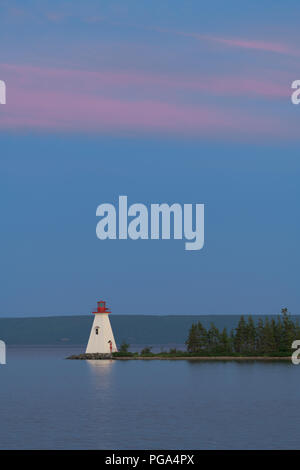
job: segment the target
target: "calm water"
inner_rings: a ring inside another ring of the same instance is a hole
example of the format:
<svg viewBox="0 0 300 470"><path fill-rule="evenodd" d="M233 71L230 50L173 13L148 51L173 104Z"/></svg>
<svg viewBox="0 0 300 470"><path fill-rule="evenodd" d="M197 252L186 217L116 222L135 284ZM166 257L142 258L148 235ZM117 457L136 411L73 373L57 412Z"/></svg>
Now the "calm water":
<svg viewBox="0 0 300 470"><path fill-rule="evenodd" d="M261 363L169 361L68 361L63 359L70 353L77 353L76 349L58 348L19 348L8 351L7 365L0 367L0 448L5 449L82 449L164 449L245 449L300 448L300 367L285 363Z"/></svg>

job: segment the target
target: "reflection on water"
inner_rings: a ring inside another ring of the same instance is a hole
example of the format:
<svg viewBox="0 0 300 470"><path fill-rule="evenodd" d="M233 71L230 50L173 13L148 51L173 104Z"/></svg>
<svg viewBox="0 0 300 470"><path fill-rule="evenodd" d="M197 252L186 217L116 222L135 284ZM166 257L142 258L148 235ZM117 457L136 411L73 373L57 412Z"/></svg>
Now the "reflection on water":
<svg viewBox="0 0 300 470"><path fill-rule="evenodd" d="M111 368L112 368L115 361L110 359L104 360L87 360L86 362L90 367L91 365L91 371L97 373L98 371L102 375L107 372L107 373L111 372Z"/></svg>
<svg viewBox="0 0 300 470"><path fill-rule="evenodd" d="M23 349L8 350L7 366L0 366L0 448L5 449L173 449L298 449L300 440L300 410L298 405L300 396L300 367L283 362L269 362L155 361L69 361L64 358L76 352L73 348L27 348Z"/></svg>
<svg viewBox="0 0 300 470"><path fill-rule="evenodd" d="M111 377L112 371L116 361L109 359L105 360L91 360L85 361L92 374L93 379L95 379L94 384L99 388L108 388L111 384Z"/></svg>

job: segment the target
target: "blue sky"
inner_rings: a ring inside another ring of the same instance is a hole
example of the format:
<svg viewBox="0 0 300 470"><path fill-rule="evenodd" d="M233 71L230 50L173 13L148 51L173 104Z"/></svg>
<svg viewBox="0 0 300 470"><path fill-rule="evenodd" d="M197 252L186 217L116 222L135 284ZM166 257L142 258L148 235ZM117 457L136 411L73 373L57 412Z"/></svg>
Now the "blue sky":
<svg viewBox="0 0 300 470"><path fill-rule="evenodd" d="M197 2L113 2L82 2L74 9L73 2L11 2L1 2L0 41L5 44L0 63L0 79L5 79L8 91L7 105L0 107L1 281L0 315L89 314L99 297L106 299L114 313L171 314L276 313L285 305L294 313L300 313L300 296L297 288L299 259L299 109L290 103L290 83L300 75L297 47L297 3L252 2L242 8L238 2L203 3ZM129 203L205 203L205 245L202 251L185 252L183 241L101 241L96 238L96 207L105 201L116 204L120 194L128 195Z"/></svg>

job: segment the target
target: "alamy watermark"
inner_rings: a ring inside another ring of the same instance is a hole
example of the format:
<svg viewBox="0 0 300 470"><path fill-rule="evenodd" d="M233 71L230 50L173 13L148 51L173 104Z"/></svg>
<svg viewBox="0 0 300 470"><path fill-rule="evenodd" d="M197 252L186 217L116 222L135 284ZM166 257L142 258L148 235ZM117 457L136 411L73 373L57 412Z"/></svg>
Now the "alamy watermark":
<svg viewBox="0 0 300 470"><path fill-rule="evenodd" d="M291 85L291 88L296 91L293 91L291 96L291 100L293 104L298 105L300 102L300 80L294 80Z"/></svg>
<svg viewBox="0 0 300 470"><path fill-rule="evenodd" d="M2 363L2 365L6 364L6 345L4 341L0 340L0 366Z"/></svg>
<svg viewBox="0 0 300 470"><path fill-rule="evenodd" d="M105 203L99 205L96 211L96 215L101 218L96 227L96 235L100 240L113 239L119 239L146 240L150 239L155 240L161 239L168 240L172 238L176 240L186 239L185 246L185 250L201 250L204 245L204 204L184 204L174 203L171 205L165 203L157 204L150 204L149 213L147 206L141 203L134 203L128 207L127 196L119 196L119 201L118 212L113 204Z"/></svg>
<svg viewBox="0 0 300 470"><path fill-rule="evenodd" d="M6 85L4 81L2 80L0 80L0 104L6 104Z"/></svg>
<svg viewBox="0 0 300 470"><path fill-rule="evenodd" d="M297 350L293 352L292 355L291 359L293 364L295 365L299 365L300 363L300 357L299 359L300 351L300 340L294 340L291 347L292 349L296 349Z"/></svg>

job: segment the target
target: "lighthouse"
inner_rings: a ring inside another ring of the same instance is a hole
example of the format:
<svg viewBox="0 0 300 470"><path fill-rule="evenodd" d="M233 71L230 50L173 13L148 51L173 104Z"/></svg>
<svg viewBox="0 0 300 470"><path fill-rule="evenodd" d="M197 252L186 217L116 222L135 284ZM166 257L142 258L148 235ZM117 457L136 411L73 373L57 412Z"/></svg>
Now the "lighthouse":
<svg viewBox="0 0 300 470"><path fill-rule="evenodd" d="M95 314L94 315L94 319L87 346L86 351L87 354L94 353L106 354L110 354L113 352L117 352L117 349L114 337L109 318L108 314L112 312L106 308L106 302L101 300L97 302L97 310L91 313Z"/></svg>

